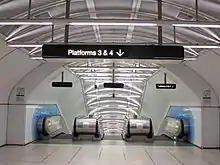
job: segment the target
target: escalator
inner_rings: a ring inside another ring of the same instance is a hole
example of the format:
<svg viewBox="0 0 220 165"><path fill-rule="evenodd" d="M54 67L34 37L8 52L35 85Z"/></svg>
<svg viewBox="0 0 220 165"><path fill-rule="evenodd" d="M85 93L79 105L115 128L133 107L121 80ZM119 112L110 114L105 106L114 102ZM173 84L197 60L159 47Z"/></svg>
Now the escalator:
<svg viewBox="0 0 220 165"><path fill-rule="evenodd" d="M65 123L63 117L59 115L55 116L50 116L44 117L38 120L37 126L37 130L40 137L40 140L50 139L63 137L67 135L67 129L65 127Z"/></svg>

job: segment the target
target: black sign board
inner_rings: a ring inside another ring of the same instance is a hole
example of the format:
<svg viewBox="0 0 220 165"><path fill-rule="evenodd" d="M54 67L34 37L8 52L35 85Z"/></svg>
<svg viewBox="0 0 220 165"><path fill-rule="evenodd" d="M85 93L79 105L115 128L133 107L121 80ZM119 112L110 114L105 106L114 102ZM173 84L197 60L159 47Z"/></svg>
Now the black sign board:
<svg viewBox="0 0 220 165"><path fill-rule="evenodd" d="M176 89L176 84L156 84L156 89Z"/></svg>
<svg viewBox="0 0 220 165"><path fill-rule="evenodd" d="M72 87L73 85L73 83L71 82L52 82L52 87Z"/></svg>
<svg viewBox="0 0 220 165"><path fill-rule="evenodd" d="M181 46L164 46L154 45L150 46L142 45L91 45L84 45L58 44L45 44L42 48L42 57L45 58L63 58L86 59L90 58L97 59L146 59L167 60L183 60L184 58L184 48Z"/></svg>
<svg viewBox="0 0 220 165"><path fill-rule="evenodd" d="M104 88L124 88L124 84L122 83L104 83Z"/></svg>

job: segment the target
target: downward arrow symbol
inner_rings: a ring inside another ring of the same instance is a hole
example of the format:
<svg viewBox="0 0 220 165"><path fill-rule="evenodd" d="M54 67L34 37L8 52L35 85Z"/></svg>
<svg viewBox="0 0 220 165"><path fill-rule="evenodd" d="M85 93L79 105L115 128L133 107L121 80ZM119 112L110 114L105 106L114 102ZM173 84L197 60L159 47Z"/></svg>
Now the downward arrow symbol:
<svg viewBox="0 0 220 165"><path fill-rule="evenodd" d="M124 55L124 51L123 53L121 49L120 48L118 52L116 52L117 55L121 57L122 56Z"/></svg>

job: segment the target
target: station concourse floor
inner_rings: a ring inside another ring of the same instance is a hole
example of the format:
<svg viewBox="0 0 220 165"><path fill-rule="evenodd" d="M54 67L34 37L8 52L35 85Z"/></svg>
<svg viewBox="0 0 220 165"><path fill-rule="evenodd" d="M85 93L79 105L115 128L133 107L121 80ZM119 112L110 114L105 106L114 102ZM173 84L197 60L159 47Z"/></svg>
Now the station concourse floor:
<svg viewBox="0 0 220 165"><path fill-rule="evenodd" d="M128 145L122 141L113 141L115 142L107 141L109 142L97 143L65 144L30 144L26 146L7 146L0 148L0 165L69 165L67 164L74 165L184 165L220 165L220 151L212 149L213 150L202 150L196 147L192 146L156 146L148 145L140 144L142 145L132 144Z"/></svg>

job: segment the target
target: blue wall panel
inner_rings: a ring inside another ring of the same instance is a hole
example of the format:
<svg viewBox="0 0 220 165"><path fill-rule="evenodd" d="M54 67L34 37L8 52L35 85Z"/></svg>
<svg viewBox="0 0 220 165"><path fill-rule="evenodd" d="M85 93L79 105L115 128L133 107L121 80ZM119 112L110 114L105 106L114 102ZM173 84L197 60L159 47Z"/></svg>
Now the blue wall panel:
<svg viewBox="0 0 220 165"><path fill-rule="evenodd" d="M187 138L189 142L194 143L194 135L195 131L194 128L195 130L194 123L194 119L192 111L191 112L190 108L186 107L172 106L170 106L167 114L167 117L172 117L184 120L188 122L189 126L189 133Z"/></svg>
<svg viewBox="0 0 220 165"><path fill-rule="evenodd" d="M53 116L60 115L60 113L59 109L57 105L38 105L33 114L32 127L32 135L33 139L39 139L39 135L37 131L37 123L39 119L44 117Z"/></svg>

